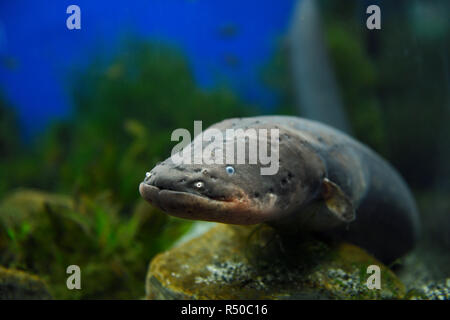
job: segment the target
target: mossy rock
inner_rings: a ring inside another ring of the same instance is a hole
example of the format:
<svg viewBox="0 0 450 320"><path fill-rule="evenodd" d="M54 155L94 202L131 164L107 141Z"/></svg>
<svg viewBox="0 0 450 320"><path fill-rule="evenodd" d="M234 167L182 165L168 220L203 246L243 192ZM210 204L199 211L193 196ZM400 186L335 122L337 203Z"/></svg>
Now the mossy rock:
<svg viewBox="0 0 450 320"><path fill-rule="evenodd" d="M69 197L61 195L56 195L35 190L25 189L12 192L5 197L0 204L0 265L9 266L13 261L20 260L26 253L22 251L17 251L19 246L21 246L31 238L36 239L44 235L44 239L50 239L53 231L52 216L57 214L62 211L72 210L73 204ZM36 250L37 245L35 239L29 245L31 253L38 251L41 254L40 250ZM41 226L46 226L47 230L40 232ZM25 268L21 264L20 269Z"/></svg>
<svg viewBox="0 0 450 320"><path fill-rule="evenodd" d="M51 297L44 282L36 276L25 273L25 272L13 269L7 269L0 266L0 300L9 299L19 299L17 300L34 299L38 300L45 299L51 299Z"/></svg>
<svg viewBox="0 0 450 320"><path fill-rule="evenodd" d="M68 196L56 194L49 193L38 190L28 189L20 189L10 194L3 200L2 205L21 209L30 213L31 214L44 210L46 205L58 206L63 207L73 207L73 202Z"/></svg>
<svg viewBox="0 0 450 320"><path fill-rule="evenodd" d="M218 225L206 233L157 256L151 262L146 281L147 299L398 299L404 296L405 288L392 271L361 249L348 243L329 244L309 238L288 246L285 243L293 243L280 238L271 228L262 226L252 227ZM381 289L367 289L366 282L369 276L366 272L368 265L378 265L381 270Z"/></svg>
<svg viewBox="0 0 450 320"><path fill-rule="evenodd" d="M74 197L35 190L22 189L10 193L0 203L0 265L9 268L15 268L39 275L48 285L51 295L57 299L135 299L144 297L144 280L147 270L146 263L156 254L166 249L189 228L189 224L180 219L169 216L153 208L143 200L138 201L134 210L130 208L122 211L122 206L115 201L111 193L106 191L94 195L78 194ZM73 263L81 267L83 290L68 290L66 286L67 275L66 268Z"/></svg>

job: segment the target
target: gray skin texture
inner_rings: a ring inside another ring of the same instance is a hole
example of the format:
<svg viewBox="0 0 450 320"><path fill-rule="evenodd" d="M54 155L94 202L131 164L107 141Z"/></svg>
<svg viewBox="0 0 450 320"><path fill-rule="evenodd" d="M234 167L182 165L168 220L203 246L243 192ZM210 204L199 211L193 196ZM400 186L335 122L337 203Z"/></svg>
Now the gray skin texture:
<svg viewBox="0 0 450 320"><path fill-rule="evenodd" d="M390 263L412 249L419 235L419 215L412 195L402 178L390 165L373 151L342 132L321 123L296 117L282 116L264 116L250 118L228 119L211 126L225 133L226 129L270 129L275 128L279 130L279 171L273 175L260 175L261 164L248 164L248 154L245 164L175 164L170 157L156 166L139 186L142 197L155 206L172 215L183 218L243 225L262 223L269 224L293 241L306 233L312 233L333 239L348 241L364 248L385 263ZM231 165L236 171L232 174L228 174L226 168ZM270 146L270 137L265 142ZM204 142L203 149L209 144Z"/></svg>

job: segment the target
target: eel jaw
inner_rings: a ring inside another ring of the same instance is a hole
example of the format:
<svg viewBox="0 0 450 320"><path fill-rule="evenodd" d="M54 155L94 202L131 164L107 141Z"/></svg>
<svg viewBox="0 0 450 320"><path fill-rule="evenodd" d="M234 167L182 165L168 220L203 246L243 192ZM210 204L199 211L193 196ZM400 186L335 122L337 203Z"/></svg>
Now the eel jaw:
<svg viewBox="0 0 450 320"><path fill-rule="evenodd" d="M252 201L247 197L240 199L233 199L228 201L216 200L204 196L186 192L163 189L142 182L139 187L140 194L143 198L154 206L174 216L185 219L209 221L241 225L255 224L267 221L264 218L266 215L252 205Z"/></svg>

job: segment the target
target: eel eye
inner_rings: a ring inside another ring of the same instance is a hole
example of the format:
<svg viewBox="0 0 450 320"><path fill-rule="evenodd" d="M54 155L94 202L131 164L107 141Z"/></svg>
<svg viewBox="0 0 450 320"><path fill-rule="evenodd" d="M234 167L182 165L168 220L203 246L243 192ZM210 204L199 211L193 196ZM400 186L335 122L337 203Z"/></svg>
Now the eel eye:
<svg viewBox="0 0 450 320"><path fill-rule="evenodd" d="M227 174L229 175L233 175L235 173L235 169L231 166L227 166L226 169Z"/></svg>
<svg viewBox="0 0 450 320"><path fill-rule="evenodd" d="M145 178L149 178L151 175L151 173L150 172L146 172L145 176L147 177Z"/></svg>
<svg viewBox="0 0 450 320"><path fill-rule="evenodd" d="M203 182L199 181L195 183L194 186L198 189L199 189L203 188L204 184Z"/></svg>

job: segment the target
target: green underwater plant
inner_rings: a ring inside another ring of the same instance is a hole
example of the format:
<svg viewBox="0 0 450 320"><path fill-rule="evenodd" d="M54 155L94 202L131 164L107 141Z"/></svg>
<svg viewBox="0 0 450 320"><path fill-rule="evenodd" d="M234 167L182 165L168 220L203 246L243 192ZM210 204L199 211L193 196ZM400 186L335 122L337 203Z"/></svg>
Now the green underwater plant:
<svg viewBox="0 0 450 320"><path fill-rule="evenodd" d="M178 219L172 218L140 202L136 206L128 215L121 214L119 205L111 198L111 194L106 192L95 197L81 196L77 198L31 190L19 190L6 197L0 207L0 265L21 269L37 274L46 282L53 297L57 299L103 298L122 299L138 298L144 296L143 285L148 262L157 253L168 248L172 242L188 230L190 224ZM70 265L78 265L82 271L82 290L68 290L66 286L66 268Z"/></svg>

